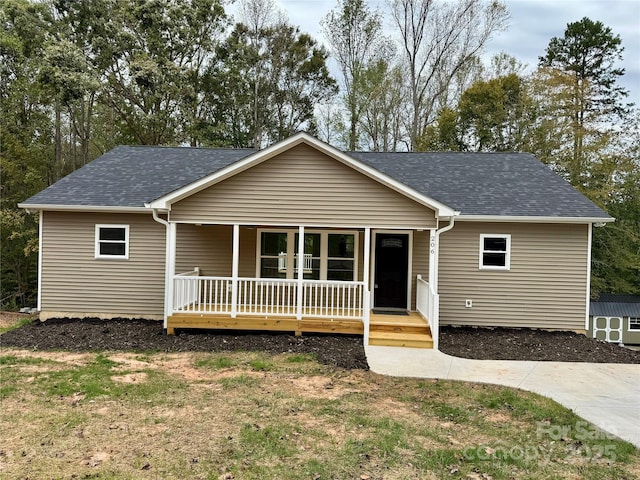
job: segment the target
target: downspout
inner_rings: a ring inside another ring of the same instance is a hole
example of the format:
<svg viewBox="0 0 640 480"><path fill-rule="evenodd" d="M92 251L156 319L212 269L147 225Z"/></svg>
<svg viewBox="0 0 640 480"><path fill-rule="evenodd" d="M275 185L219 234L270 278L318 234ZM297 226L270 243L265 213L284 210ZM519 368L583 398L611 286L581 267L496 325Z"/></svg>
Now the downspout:
<svg viewBox="0 0 640 480"><path fill-rule="evenodd" d="M461 214L459 211L455 211L453 216L450 217L450 221L448 225L440 229L437 229L435 233L436 235L436 259L435 266L434 285L433 285L435 293L438 293L439 267L439 239L441 234L450 231L454 227L455 223L455 217Z"/></svg>
<svg viewBox="0 0 640 480"><path fill-rule="evenodd" d="M433 346L435 350L439 350L439 292L439 249L440 241L439 239L441 234L447 232L453 228L455 224L455 217L461 213L456 210L450 218L449 224L445 227L436 230L435 235L435 259L433 285L430 285L433 291L429 294L434 296L431 301L436 303L432 306L433 312L432 324Z"/></svg>
<svg viewBox="0 0 640 480"><path fill-rule="evenodd" d="M171 285L172 277L170 270L171 257L170 224L168 221L163 219L158 216L158 210L154 208L152 212L153 219L166 227L165 244L166 244L165 251L165 286L164 291L165 295L164 306L164 328L167 328L167 322L171 307L169 294Z"/></svg>

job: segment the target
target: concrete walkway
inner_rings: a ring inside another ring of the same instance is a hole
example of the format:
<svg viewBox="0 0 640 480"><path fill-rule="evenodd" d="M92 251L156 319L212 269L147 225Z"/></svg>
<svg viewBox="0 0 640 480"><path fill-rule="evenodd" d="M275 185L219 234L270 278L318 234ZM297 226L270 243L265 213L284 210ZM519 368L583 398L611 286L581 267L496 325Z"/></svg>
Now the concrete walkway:
<svg viewBox="0 0 640 480"><path fill-rule="evenodd" d="M494 384L517 388L537 393L551 398L602 429L640 447L640 365L557 362L474 360L450 356L436 350L393 347L366 346L365 350L371 371L381 374L393 376L456 380ZM576 428L576 426L552 426L556 428Z"/></svg>

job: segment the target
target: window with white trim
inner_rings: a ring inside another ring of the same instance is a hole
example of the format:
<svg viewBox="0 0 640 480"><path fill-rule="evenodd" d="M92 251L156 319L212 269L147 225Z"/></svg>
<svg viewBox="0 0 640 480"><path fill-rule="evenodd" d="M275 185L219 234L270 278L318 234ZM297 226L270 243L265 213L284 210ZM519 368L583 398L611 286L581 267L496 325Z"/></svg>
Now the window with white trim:
<svg viewBox="0 0 640 480"><path fill-rule="evenodd" d="M355 271L355 234L329 233L327 236L328 249L327 256L327 280L342 280L346 281L354 279Z"/></svg>
<svg viewBox="0 0 640 480"><path fill-rule="evenodd" d="M288 249L287 247L288 241L288 236L287 232L268 232L262 232L260 236L260 278L286 278Z"/></svg>
<svg viewBox="0 0 640 480"><path fill-rule="evenodd" d="M357 241L358 237L356 231L313 231L305 230L304 239L304 258L303 275L304 279L320 280L353 281L357 280ZM258 268L257 274L261 278L297 278L298 250L298 244L299 234L297 230L259 229L258 234Z"/></svg>
<svg viewBox="0 0 640 480"><path fill-rule="evenodd" d="M629 320L629 325L628 329L631 330L636 330L640 331L640 318L638 317L630 317Z"/></svg>
<svg viewBox="0 0 640 480"><path fill-rule="evenodd" d="M511 236L507 234L480 234L480 244L479 267L482 270L510 270L510 258Z"/></svg>
<svg viewBox="0 0 640 480"><path fill-rule="evenodd" d="M95 258L106 259L128 259L129 255L129 225L96 224L95 229Z"/></svg>
<svg viewBox="0 0 640 480"><path fill-rule="evenodd" d="M305 233L304 238L304 261L303 274L305 279L320 280L321 251L321 233ZM298 260L298 248L299 234L295 232L294 241L294 258L293 263L294 277L297 276Z"/></svg>

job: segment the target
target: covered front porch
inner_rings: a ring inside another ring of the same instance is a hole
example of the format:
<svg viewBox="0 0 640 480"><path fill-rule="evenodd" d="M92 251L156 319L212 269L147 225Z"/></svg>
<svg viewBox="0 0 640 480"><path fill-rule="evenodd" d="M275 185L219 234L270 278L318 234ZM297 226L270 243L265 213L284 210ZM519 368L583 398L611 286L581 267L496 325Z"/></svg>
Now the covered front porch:
<svg viewBox="0 0 640 480"><path fill-rule="evenodd" d="M176 267L168 283L166 327L168 335L182 328L227 329L251 331L286 331L300 335L304 333L324 333L364 335L366 344L429 348L437 347L438 297L434 289L420 274L414 275L411 270L424 270L425 260L417 257L428 253L426 242L431 243L431 232L398 231L396 240L392 231L370 228L346 230L297 227L293 228L262 228L243 226L202 226L172 224ZM176 269L185 262L180 253L194 259L193 252L180 245L186 243L193 245L208 243L214 230L230 248L227 254L221 247L206 251L205 256L219 256L231 260L231 276L204 275L216 269L196 267L182 272ZM392 308L385 308L392 296L381 289L395 288L382 270L382 256L386 256L384 246L398 247L400 240L406 240L406 269L400 272L406 277L399 293L401 302ZM344 249L342 264L323 242L335 235L346 236L351 247ZM266 237L276 233L283 238L295 239L296 245L284 245L273 254L264 247ZM346 280L328 280L328 268L341 264L342 270L337 274L350 278ZM266 273L285 278L259 278ZM246 273L255 270L255 276L240 276L240 272ZM315 249L314 240L320 244ZM194 237L202 237L198 243Z"/></svg>
<svg viewBox="0 0 640 480"><path fill-rule="evenodd" d="M382 312L365 307L365 290L363 282L335 282L303 281L302 286L302 302L297 301L298 285L294 282L260 279L239 278L237 302L233 302L233 278L203 277L192 271L174 276L174 311L167 320L167 334L175 334L175 329L186 328L256 331L285 331L300 335L304 333L318 333L363 335L369 345L433 348L434 343L429 321L423 312L413 311Z"/></svg>

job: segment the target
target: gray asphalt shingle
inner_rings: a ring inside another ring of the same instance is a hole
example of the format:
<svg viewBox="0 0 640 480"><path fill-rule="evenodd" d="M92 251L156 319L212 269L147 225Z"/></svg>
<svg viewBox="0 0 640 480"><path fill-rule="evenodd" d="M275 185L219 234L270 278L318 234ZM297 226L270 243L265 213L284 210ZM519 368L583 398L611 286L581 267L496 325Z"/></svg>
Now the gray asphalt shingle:
<svg viewBox="0 0 640 480"><path fill-rule="evenodd" d="M156 199L217 171L253 153L251 149L221 149L174 147L119 146L72 173L24 202L25 206L29 204L91 206L143 207L145 203Z"/></svg>
<svg viewBox="0 0 640 480"><path fill-rule="evenodd" d="M422 193L467 215L578 217L608 217L608 215L532 155L524 153L398 153L354 152L350 155Z"/></svg>
<svg viewBox="0 0 640 480"><path fill-rule="evenodd" d="M467 215L578 217L604 218L609 216L531 155L522 153L409 153L347 152L351 157L427 196ZM25 201L24 205L52 205L138 207L202 178L246 157L256 151L248 149L220 149L176 147L119 146Z"/></svg>

